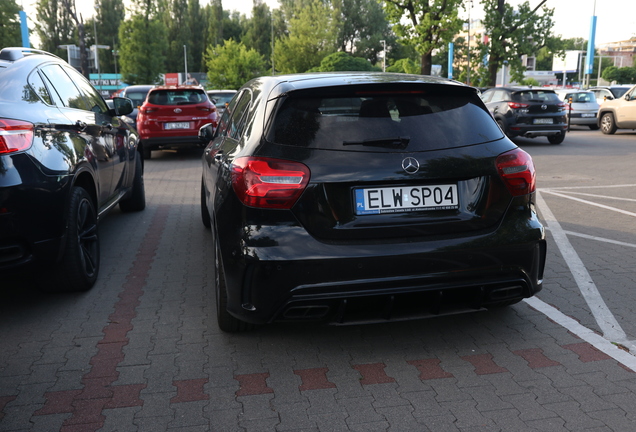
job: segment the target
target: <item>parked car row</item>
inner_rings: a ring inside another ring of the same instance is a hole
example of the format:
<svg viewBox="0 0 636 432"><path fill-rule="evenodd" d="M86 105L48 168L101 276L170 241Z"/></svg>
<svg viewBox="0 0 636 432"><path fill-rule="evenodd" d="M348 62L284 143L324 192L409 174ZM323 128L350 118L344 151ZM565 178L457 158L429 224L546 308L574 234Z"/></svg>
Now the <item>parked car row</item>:
<svg viewBox="0 0 636 432"><path fill-rule="evenodd" d="M530 87L501 87L484 89L480 96L504 133L510 138L521 137L533 138L545 135L550 143L557 144L563 142L570 125L586 125L592 130L600 130L606 134L613 134L619 129L636 129L636 86L609 86L591 88L587 90L534 88Z"/></svg>

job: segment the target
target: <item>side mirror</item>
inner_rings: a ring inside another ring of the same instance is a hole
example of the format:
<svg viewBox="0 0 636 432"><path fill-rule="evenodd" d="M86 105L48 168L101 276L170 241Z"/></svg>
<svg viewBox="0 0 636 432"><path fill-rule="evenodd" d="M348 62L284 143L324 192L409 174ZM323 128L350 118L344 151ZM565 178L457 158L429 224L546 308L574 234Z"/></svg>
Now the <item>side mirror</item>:
<svg viewBox="0 0 636 432"><path fill-rule="evenodd" d="M113 102L114 108L113 108L115 115L120 116L126 115L131 113L134 109L132 100L128 98L118 97L112 98Z"/></svg>
<svg viewBox="0 0 636 432"><path fill-rule="evenodd" d="M215 99L211 99L211 101L215 106L217 104L217 100Z"/></svg>
<svg viewBox="0 0 636 432"><path fill-rule="evenodd" d="M207 145L212 140L214 136L215 128L213 124L209 123L204 125L199 129L198 137L199 139L202 143Z"/></svg>
<svg viewBox="0 0 636 432"><path fill-rule="evenodd" d="M629 93L625 94L624 99L627 101L629 101L633 98L631 98Z"/></svg>

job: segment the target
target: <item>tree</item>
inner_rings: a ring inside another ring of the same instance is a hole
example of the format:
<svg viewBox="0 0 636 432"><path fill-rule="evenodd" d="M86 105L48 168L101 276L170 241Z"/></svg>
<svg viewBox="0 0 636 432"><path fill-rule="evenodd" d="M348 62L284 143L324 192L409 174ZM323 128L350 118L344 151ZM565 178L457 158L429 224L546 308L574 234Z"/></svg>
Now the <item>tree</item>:
<svg viewBox="0 0 636 432"><path fill-rule="evenodd" d="M77 14L76 4L74 0L61 0L64 8L72 20L75 24L78 34L78 44L80 56L80 71L87 79L90 73L89 69L88 58L86 47L86 38L84 22L81 14Z"/></svg>
<svg viewBox="0 0 636 432"><path fill-rule="evenodd" d="M368 60L359 57L355 57L347 53L340 51L326 56L321 62L320 67L314 69L315 71L322 72L345 71L381 71L381 69L373 66Z"/></svg>
<svg viewBox="0 0 636 432"><path fill-rule="evenodd" d="M271 36L273 27L272 22L272 16L268 6L260 0L254 0L251 19L247 20L245 27L245 33L242 38L242 41L248 49L254 49L266 59L270 59L272 50L271 47Z"/></svg>
<svg viewBox="0 0 636 432"><path fill-rule="evenodd" d="M512 80L518 82L523 81L525 68L521 59L522 55L532 55L545 46L555 45L556 38L550 37L553 25L552 16L555 11L544 6L547 0L541 0L535 8L531 9L528 1L519 4L516 10L503 0L482 0L485 16L483 23L488 39L486 43L482 42L478 43L481 58L488 57L488 67L480 70L481 86L495 86L497 73L505 61L510 68ZM552 52L559 48L554 46Z"/></svg>
<svg viewBox="0 0 636 432"><path fill-rule="evenodd" d="M384 0L384 9L390 22L394 25L393 28L398 37L400 42L414 47L421 56L421 74L431 75L432 59L432 51L450 43L462 27L463 22L458 16L458 8L463 5L463 0L430 0L426 1L408 0Z"/></svg>
<svg viewBox="0 0 636 432"><path fill-rule="evenodd" d="M420 65L416 63L413 60L406 58L395 61L391 66L387 67L387 72L391 72L411 74L419 74L421 71Z"/></svg>
<svg viewBox="0 0 636 432"><path fill-rule="evenodd" d="M205 55L208 72L207 72L209 84L212 88L237 89L246 82L263 74L266 68L264 59L255 49L247 49L243 43L237 43L233 39L229 39L222 45L217 45L213 47L209 47Z"/></svg>
<svg viewBox="0 0 636 432"><path fill-rule="evenodd" d="M636 82L636 68L630 67L621 67L609 66L602 71L602 78L607 81L616 83L621 84L628 84Z"/></svg>
<svg viewBox="0 0 636 432"><path fill-rule="evenodd" d="M276 41L274 57L277 70L286 73L300 73L320 65L321 60L326 56L336 51L336 31L332 13L328 7L319 0L306 1L306 6L294 11L294 16L289 19L289 34Z"/></svg>
<svg viewBox="0 0 636 432"><path fill-rule="evenodd" d="M188 5L188 27L190 30L190 40L188 44L188 64L191 65L193 70L204 71L204 61L203 56L205 48L204 39L206 21L202 17L202 11L199 0L189 0Z"/></svg>
<svg viewBox="0 0 636 432"><path fill-rule="evenodd" d="M19 13L21 9L15 1L16 0L4 0L0 5L0 47L18 46L22 46L21 32L20 28Z"/></svg>
<svg viewBox="0 0 636 432"><path fill-rule="evenodd" d="M76 44L73 34L74 28L69 15L65 11L61 0L38 0L36 7L36 12L35 29L40 41L39 48L57 55L63 58L67 58L67 51L58 47L62 45L72 45Z"/></svg>
<svg viewBox="0 0 636 432"><path fill-rule="evenodd" d="M190 31L187 20L188 16L188 0L170 0L168 8L162 18L168 33L169 46L166 55L166 70L170 72L184 71L184 45L187 53L187 47L190 41Z"/></svg>
<svg viewBox="0 0 636 432"><path fill-rule="evenodd" d="M381 40L385 41L388 52L396 43L396 37L391 30L389 24L380 4L375 0L331 0L333 7L336 12L336 18L339 23L336 43L339 50L368 60L373 64L377 63L379 54L384 49Z"/></svg>
<svg viewBox="0 0 636 432"><path fill-rule="evenodd" d="M98 53L98 56L101 72L115 73L115 57L113 52L119 45L119 28L125 17L125 10L123 0L96 0L95 4L97 11L96 19L97 41L100 45L108 45L111 49L110 51L102 50ZM87 30L92 31L93 27L89 25ZM95 40L94 34L92 39Z"/></svg>
<svg viewBox="0 0 636 432"><path fill-rule="evenodd" d="M129 84L154 84L165 70L165 53L168 47L166 35L167 31L152 0L145 0L145 4L137 6L137 10L130 19L124 21L120 27L119 36L121 44L120 53L120 62L123 81Z"/></svg>

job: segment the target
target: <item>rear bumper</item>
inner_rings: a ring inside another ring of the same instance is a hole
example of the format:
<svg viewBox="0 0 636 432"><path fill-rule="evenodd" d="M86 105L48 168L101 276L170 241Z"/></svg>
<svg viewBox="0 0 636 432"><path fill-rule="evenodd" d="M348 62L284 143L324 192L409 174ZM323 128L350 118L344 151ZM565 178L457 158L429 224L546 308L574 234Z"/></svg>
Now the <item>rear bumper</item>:
<svg viewBox="0 0 636 432"><path fill-rule="evenodd" d="M523 227L515 223L485 235L433 241L368 245L324 244L313 239L300 227L285 227L276 234L276 229L257 228L265 234L259 246L238 248L227 232L218 234L227 285L228 311L241 320L257 324L279 321L324 321L341 324L346 323L407 319L477 309L488 306L513 302L532 296L541 290L546 252L543 226L532 216Z"/></svg>

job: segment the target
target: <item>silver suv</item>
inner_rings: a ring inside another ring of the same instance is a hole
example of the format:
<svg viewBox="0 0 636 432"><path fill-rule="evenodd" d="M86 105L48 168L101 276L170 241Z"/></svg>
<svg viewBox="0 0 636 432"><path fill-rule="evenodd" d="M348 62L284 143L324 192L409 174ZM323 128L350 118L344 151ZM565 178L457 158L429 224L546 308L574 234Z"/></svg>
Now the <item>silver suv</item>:
<svg viewBox="0 0 636 432"><path fill-rule="evenodd" d="M601 104L598 116L598 124L604 134L614 134L619 129L636 129L636 85L628 90L623 96L611 100L607 100Z"/></svg>

